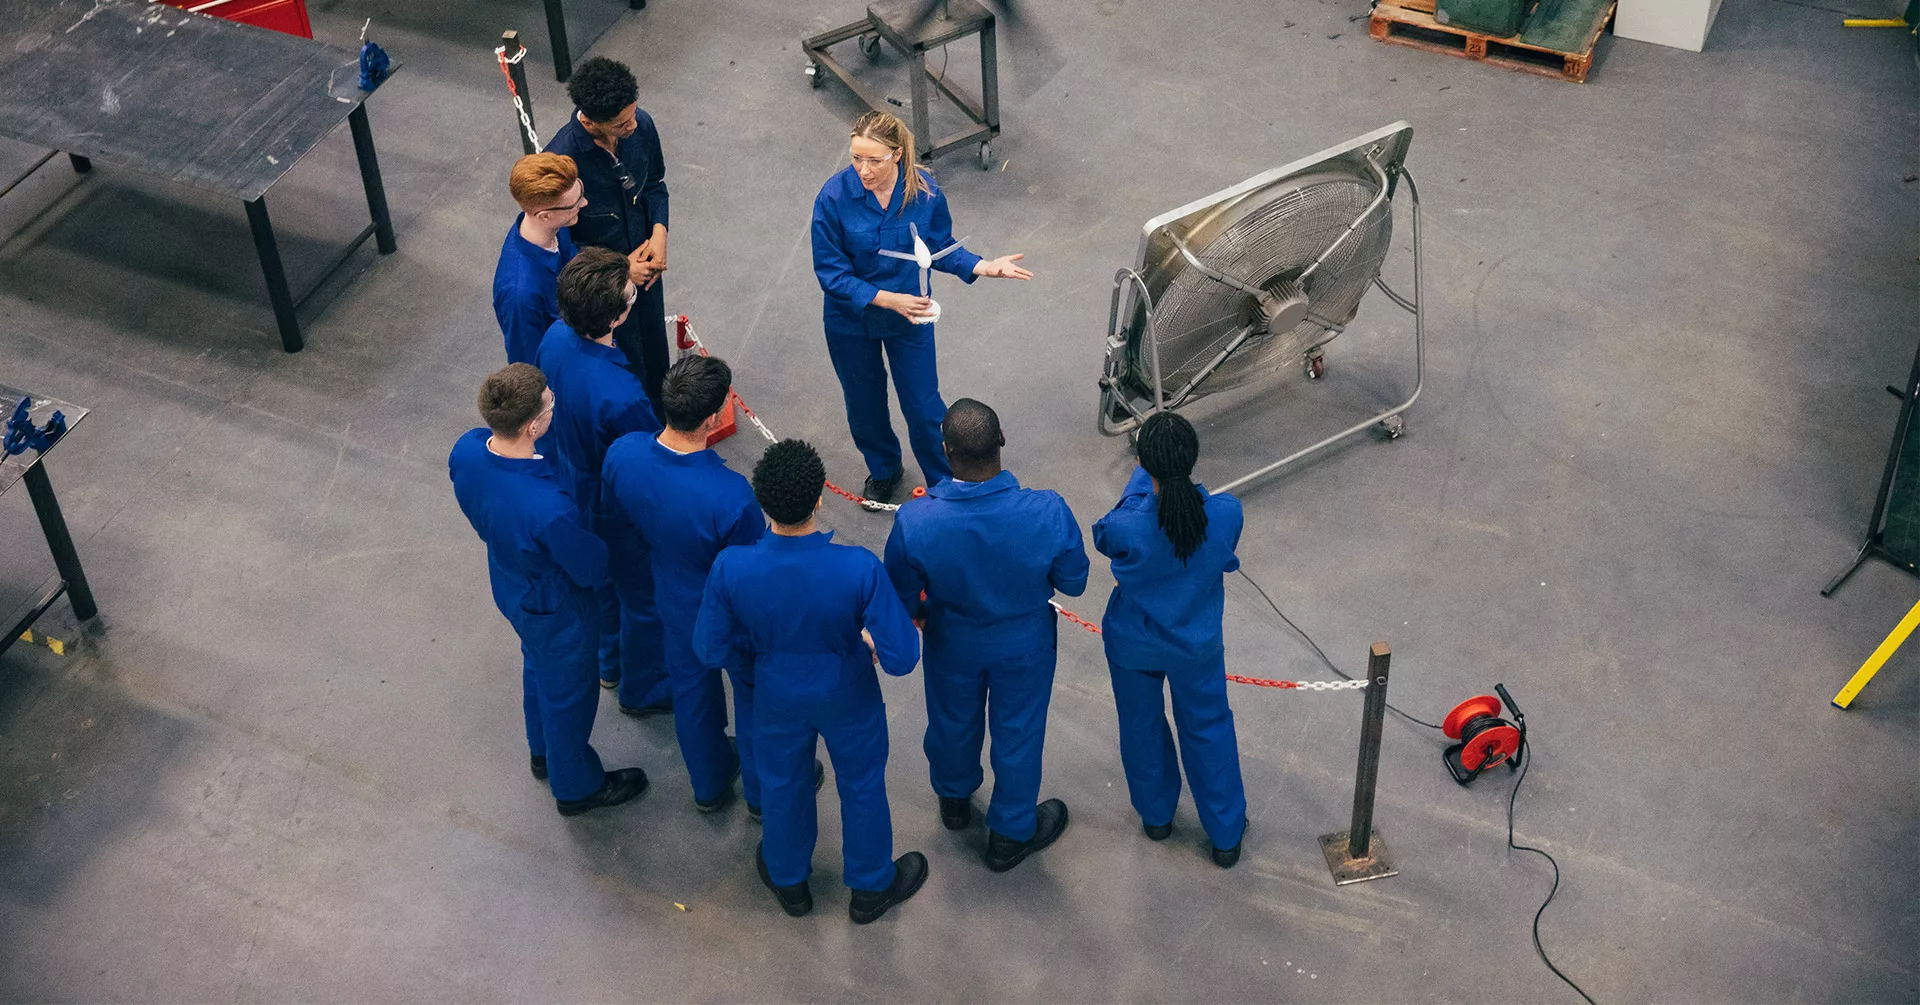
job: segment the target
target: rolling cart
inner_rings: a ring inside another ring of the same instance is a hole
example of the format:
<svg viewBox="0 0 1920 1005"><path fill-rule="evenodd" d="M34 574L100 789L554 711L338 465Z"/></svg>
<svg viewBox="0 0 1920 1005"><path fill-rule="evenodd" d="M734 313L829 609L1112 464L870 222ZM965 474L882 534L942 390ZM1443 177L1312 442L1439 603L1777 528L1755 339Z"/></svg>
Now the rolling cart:
<svg viewBox="0 0 1920 1005"><path fill-rule="evenodd" d="M980 168L988 169L992 164L991 140L1000 133L995 16L974 0L939 0L931 16L923 16L929 0L878 0L867 7L867 18L802 40L802 49L809 61L807 71L812 87L821 87L829 71L874 111L887 111L887 102L858 84L851 73L828 53L829 47L856 38L867 59L876 59L882 39L908 59L911 76L910 124L920 156L929 159L958 148L977 145ZM927 53L974 34L980 35L982 101L976 102L942 71L927 67ZM932 96L929 84L966 114L974 126L936 139L931 135Z"/></svg>

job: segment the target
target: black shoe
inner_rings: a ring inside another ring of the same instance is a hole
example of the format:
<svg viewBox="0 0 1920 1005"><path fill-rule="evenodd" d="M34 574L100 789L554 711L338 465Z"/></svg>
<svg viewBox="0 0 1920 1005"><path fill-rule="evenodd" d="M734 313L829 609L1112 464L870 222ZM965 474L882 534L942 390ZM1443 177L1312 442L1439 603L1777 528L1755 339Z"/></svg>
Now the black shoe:
<svg viewBox="0 0 1920 1005"><path fill-rule="evenodd" d="M620 678L616 675L613 679L604 678L600 678L600 686L604 689L612 689L617 688L620 682Z"/></svg>
<svg viewBox="0 0 1920 1005"><path fill-rule="evenodd" d="M941 821L947 830L958 831L966 829L971 822L972 808L968 798L939 797Z"/></svg>
<svg viewBox="0 0 1920 1005"><path fill-rule="evenodd" d="M1174 825L1170 822L1160 825L1149 825L1143 824L1143 831L1149 839L1156 842L1166 840L1172 833Z"/></svg>
<svg viewBox="0 0 1920 1005"><path fill-rule="evenodd" d="M990 832L984 859L988 869L997 873L1011 870L1030 855L1053 844L1068 826L1069 818L1067 806L1060 799L1050 799L1039 804L1036 810L1036 827L1033 836L1025 841L1018 841Z"/></svg>
<svg viewBox="0 0 1920 1005"><path fill-rule="evenodd" d="M1242 838L1240 843L1229 849L1221 849L1216 846L1211 849L1211 856L1214 863L1221 868L1232 868L1240 858L1245 839L1246 830L1243 828Z"/></svg>
<svg viewBox="0 0 1920 1005"><path fill-rule="evenodd" d="M530 755L530 769L533 776L536 780L546 781L548 777L547 758L543 755Z"/></svg>
<svg viewBox="0 0 1920 1005"><path fill-rule="evenodd" d="M644 719L665 714L671 714L673 707L669 700L637 707L629 706L623 704L619 706L620 712L637 719Z"/></svg>
<svg viewBox="0 0 1920 1005"><path fill-rule="evenodd" d="M741 770L741 762L736 752L735 765L731 774L722 790L713 800L704 802L696 798L694 804L696 810L702 813L714 813L728 802L733 790L733 783L740 778Z"/></svg>
<svg viewBox="0 0 1920 1005"><path fill-rule="evenodd" d="M923 885L928 873L928 864L924 855L916 850L896 858L896 877L888 889L877 891L853 890L848 912L853 923L864 925L876 920L893 907L911 898Z"/></svg>
<svg viewBox="0 0 1920 1005"><path fill-rule="evenodd" d="M815 791L819 792L824 782L825 770L822 762L816 759L815 764ZM750 803L746 803L746 810L750 819L755 822L761 822L762 812L760 806Z"/></svg>
<svg viewBox="0 0 1920 1005"><path fill-rule="evenodd" d="M633 799L644 793L648 787L648 780L643 770L637 767L605 772L603 787L581 800L556 800L559 813L564 816L576 816L597 808L616 805Z"/></svg>
<svg viewBox="0 0 1920 1005"><path fill-rule="evenodd" d="M771 877L763 855L763 848L756 848L756 862L758 874L763 884L775 894L778 902L785 913L792 917L801 917L810 912L813 906L809 884L804 880L799 884L784 887L775 885Z"/></svg>
<svg viewBox="0 0 1920 1005"><path fill-rule="evenodd" d="M879 479L869 476L863 484L862 496L868 503L890 503L897 492L903 477L903 473L896 473L889 478Z"/></svg>

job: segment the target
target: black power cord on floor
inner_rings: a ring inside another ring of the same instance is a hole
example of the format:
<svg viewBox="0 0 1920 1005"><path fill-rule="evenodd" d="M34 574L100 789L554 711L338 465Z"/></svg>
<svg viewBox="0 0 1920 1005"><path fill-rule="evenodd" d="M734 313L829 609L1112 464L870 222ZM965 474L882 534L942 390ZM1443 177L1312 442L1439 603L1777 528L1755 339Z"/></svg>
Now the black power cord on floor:
<svg viewBox="0 0 1920 1005"><path fill-rule="evenodd" d="M1332 672L1346 680L1355 680L1352 676L1339 668L1313 639L1280 609L1264 589L1242 568L1237 573L1254 588L1273 611L1290 629L1306 642L1323 664ZM1387 708L1403 718L1418 725L1437 730L1443 729L1440 725L1421 720L1388 703Z"/></svg>
<svg viewBox="0 0 1920 1005"><path fill-rule="evenodd" d="M1518 845L1514 839L1517 794L1531 764L1531 744L1523 739L1518 756L1520 760L1507 811L1507 846L1510 850L1531 852L1546 858L1553 870L1553 883L1549 893L1534 915L1532 921L1532 942L1536 953L1553 974L1574 990L1590 1005L1595 1004L1585 991L1554 964L1544 949L1539 933L1540 919L1556 895L1560 884L1560 871L1556 860L1545 850L1529 845ZM1312 638L1283 612L1263 588L1242 568L1238 573L1262 598L1280 619L1309 646L1324 665L1332 672L1346 680L1354 680L1352 676L1341 670ZM1389 704L1388 709L1413 723L1437 730L1442 726L1419 719Z"/></svg>
<svg viewBox="0 0 1920 1005"><path fill-rule="evenodd" d="M1546 858L1553 870L1553 883L1549 893L1532 918L1532 942L1537 954L1546 966L1590 1005L1594 1005L1593 999L1577 984L1554 964L1543 947L1539 929L1541 917L1556 895L1560 881L1560 872L1557 862L1549 852L1533 846L1517 844L1514 839L1514 818L1517 795L1531 762L1531 744L1523 742L1518 756L1522 759L1509 797L1507 847L1512 850L1532 852Z"/></svg>

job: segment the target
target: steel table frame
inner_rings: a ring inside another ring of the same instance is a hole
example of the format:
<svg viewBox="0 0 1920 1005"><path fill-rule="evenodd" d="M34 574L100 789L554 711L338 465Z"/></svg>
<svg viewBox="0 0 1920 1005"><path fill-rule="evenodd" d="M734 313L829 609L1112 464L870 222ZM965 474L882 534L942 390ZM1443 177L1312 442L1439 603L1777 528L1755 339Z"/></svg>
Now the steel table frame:
<svg viewBox="0 0 1920 1005"><path fill-rule="evenodd" d="M873 111L888 111L887 102L858 83L851 72L827 51L833 45L868 34L885 41L909 60L911 98L909 116L919 156L927 159L968 144L979 144L981 169L991 166L990 142L1001 133L997 65L997 35L994 15L970 0L948 0L951 15L929 19L911 37L902 30L910 5L883 0L869 6L867 18L802 40L802 51L810 61L809 73L814 87L822 85L821 69L831 73ZM927 53L973 34L980 35L982 96L979 102L947 76L927 66ZM971 119L975 125L936 139L931 134L931 100L930 85Z"/></svg>
<svg viewBox="0 0 1920 1005"><path fill-rule="evenodd" d="M572 61L561 0L544 0L544 5L555 70L556 80L564 83L571 77ZM629 10L645 10L647 0L628 0Z"/></svg>
<svg viewBox="0 0 1920 1005"><path fill-rule="evenodd" d="M67 597L78 619L85 621L96 617L98 609L44 465L45 453L36 453L19 480L25 484L58 573L56 584L31 604L24 615L0 637L0 654L4 652L28 630L63 594ZM0 401L9 415L13 404L26 394L0 385ZM80 409L68 416L68 434L89 412ZM0 480L0 493L4 493L13 483ZM65 439L64 434L48 451ZM12 460L0 456L0 464ZM67 404L63 411L76 408Z"/></svg>

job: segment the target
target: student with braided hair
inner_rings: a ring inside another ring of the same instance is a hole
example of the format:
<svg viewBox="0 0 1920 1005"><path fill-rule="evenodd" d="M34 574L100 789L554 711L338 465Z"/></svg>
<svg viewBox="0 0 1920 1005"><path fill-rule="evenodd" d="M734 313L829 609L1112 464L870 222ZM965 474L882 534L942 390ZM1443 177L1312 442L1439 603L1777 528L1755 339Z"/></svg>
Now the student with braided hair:
<svg viewBox="0 0 1920 1005"><path fill-rule="evenodd" d="M1116 506L1093 527L1095 548L1110 559L1115 584L1101 626L1117 705L1122 762L1132 801L1150 840L1168 838L1180 793L1179 766L1183 764L1200 819L1211 841L1213 862L1225 869L1239 860L1246 824L1246 804L1225 677L1223 634L1224 574L1239 569L1236 549L1244 521L1240 504L1232 495L1210 493L1190 480L1199 452L1197 433L1185 417L1163 410L1141 426L1135 447L1139 463ZM1162 683L1171 694L1179 757L1165 718Z"/></svg>

